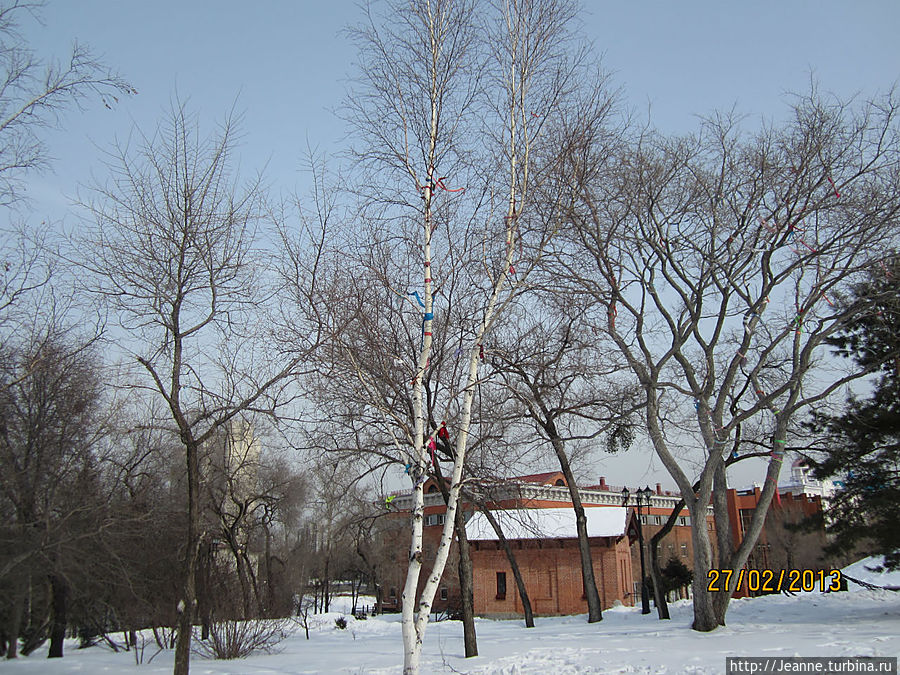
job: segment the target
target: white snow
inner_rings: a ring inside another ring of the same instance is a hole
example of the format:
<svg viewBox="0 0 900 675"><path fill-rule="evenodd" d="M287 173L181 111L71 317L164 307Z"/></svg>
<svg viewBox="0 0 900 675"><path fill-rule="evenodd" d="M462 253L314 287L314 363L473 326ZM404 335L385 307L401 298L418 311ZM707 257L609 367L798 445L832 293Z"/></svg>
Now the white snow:
<svg viewBox="0 0 900 675"><path fill-rule="evenodd" d="M846 567L842 570L845 574L858 580L884 588L900 588L900 569L890 572L886 571L883 566L885 559L881 556L875 556L858 561ZM848 590L855 590L862 587L848 580Z"/></svg>
<svg viewBox="0 0 900 675"><path fill-rule="evenodd" d="M548 508L546 509L514 509L492 512L507 539L564 538L577 538L575 514L571 508ZM602 537L619 536L625 533L626 508L622 507L596 507L584 509L587 520L588 537ZM466 533L469 540L496 540L497 536L490 524L482 513L476 512L466 524Z"/></svg>
<svg viewBox="0 0 900 675"><path fill-rule="evenodd" d="M619 607L605 611L601 623L588 625L585 616L537 618L535 629L525 629L521 621L476 621L480 657L464 659L461 624L448 621L431 624L426 635L421 672L478 675L564 675L612 673L654 673L703 675L724 672L726 656L900 656L900 592L862 590L854 593L804 593L793 597L778 595L733 601L728 616L728 626L704 635L690 630L691 602L682 601L672 606L672 621L660 622L654 612L643 617L636 608ZM400 675L402 668L401 630L397 614L358 621L349 616L347 630L338 630L333 623L340 613L315 616L308 642L300 629L281 644L281 653L255 655L240 661L213 661L194 656L190 672L199 675L302 675L311 674L362 675ZM69 641L64 659L47 660L45 648L15 663L0 663L0 674L57 675L64 673L131 673L138 675L171 673L174 653L165 651L146 664L156 646L147 646L143 665L135 667L133 654L97 647L76 651L74 641Z"/></svg>

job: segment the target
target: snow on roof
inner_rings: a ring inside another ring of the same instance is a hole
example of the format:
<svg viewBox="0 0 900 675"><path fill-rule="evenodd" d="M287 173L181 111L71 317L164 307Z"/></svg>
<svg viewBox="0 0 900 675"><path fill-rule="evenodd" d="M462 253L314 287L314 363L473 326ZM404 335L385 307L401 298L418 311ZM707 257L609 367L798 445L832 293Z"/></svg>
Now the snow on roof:
<svg viewBox="0 0 900 675"><path fill-rule="evenodd" d="M498 522L506 539L577 538L575 514L573 508L548 508L546 509L523 509L493 510L492 514ZM587 521L588 537L606 537L623 535L625 531L626 509L622 507L587 507L585 511ZM498 540L497 535L483 514L478 512L471 517L466 526L467 537L471 540Z"/></svg>

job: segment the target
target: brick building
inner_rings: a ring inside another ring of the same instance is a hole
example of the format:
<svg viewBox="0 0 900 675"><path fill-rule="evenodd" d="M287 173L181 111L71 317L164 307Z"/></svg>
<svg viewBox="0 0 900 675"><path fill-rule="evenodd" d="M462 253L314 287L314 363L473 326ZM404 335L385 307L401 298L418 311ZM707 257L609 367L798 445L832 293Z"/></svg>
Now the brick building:
<svg viewBox="0 0 900 675"><path fill-rule="evenodd" d="M496 484L474 486L499 521L521 568L535 614L573 614L587 612L571 500L564 475L558 471L516 477ZM622 487L609 485L602 476L598 484L579 488L588 518L592 556L602 607L606 609L617 602L631 606L640 602L640 552L635 533L637 514L632 501L623 509ZM830 488L811 481L801 462L794 462L791 482L779 487L779 499L770 509L765 528L747 566L752 569L810 566L809 560L820 552L825 536L812 535L802 541L784 525L820 510ZM470 504L463 503L473 565L475 611L477 615L501 617L522 616L522 608L509 562L492 529ZM438 487L432 478L425 485L424 563L432 564L445 519L446 508ZM681 496L656 485L640 516L645 543L664 526ZM692 569L691 514L684 508L671 531L659 544L660 565L675 557ZM761 489L728 490L728 506L734 544L740 543L750 514L758 501ZM454 543L434 606L435 611L453 612L459 602L456 548ZM408 542L398 542L395 578L386 580L385 610L399 609L399 592L404 583ZM393 501L400 518L412 507L412 494L400 492ZM716 535L711 505L706 516L711 542L715 550ZM562 514L570 514L571 526L564 526ZM805 551L803 560L798 560L797 551Z"/></svg>
<svg viewBox="0 0 900 675"><path fill-rule="evenodd" d="M526 586L534 613L540 615L576 614L588 611L584 593L574 511L570 507L554 508L513 509L496 513L505 537L513 549ZM466 529L471 545L475 612L480 615L499 618L521 616L524 611L514 581L511 566L494 530L481 513L475 513L468 521ZM586 508L587 525L594 571L602 606L628 602L633 586L630 547L626 525L627 509L620 507Z"/></svg>
<svg viewBox="0 0 900 675"><path fill-rule="evenodd" d="M833 482L814 479L804 459L793 461L789 482L779 484L775 499L770 506L763 529L746 565L747 569L766 570L799 569L828 570L832 567L822 554L827 539L823 528L812 530L797 527L809 517L822 512L834 490ZM748 527L761 493L760 485L748 488L728 491L727 504L732 537L736 547L741 542ZM734 597L743 597L749 593L742 587Z"/></svg>
<svg viewBox="0 0 900 675"><path fill-rule="evenodd" d="M529 590L533 587L541 601L531 598L534 611L540 614L570 614L588 611L582 585L580 560L573 520L570 536L512 538L505 531L507 525L516 525L516 518L502 517L505 538L510 541ZM617 601L632 606L640 595L639 551L632 526L630 537L626 536L625 522L636 518L633 507L622 508L621 487L609 486L602 477L598 485L580 488L581 500L587 511L599 510L622 513L622 530L591 538L592 553L602 606L607 609ZM499 484L484 485L479 488L490 509L496 514L529 513L539 510L562 510L573 514L569 491L563 473L556 471L511 478ZM506 616L521 612L521 605L506 555L494 538L473 540L472 551L476 613ZM433 560L444 522L446 508L436 482L431 478L425 485L424 562L429 565ZM663 524L680 497L658 487L651 499L649 509L643 508L644 535L648 538ZM459 601L456 548L454 544L434 607L436 611L453 611ZM692 562L689 513L684 509L681 520L663 542L663 549L685 557L688 565ZM399 609L399 595L405 579L406 544L398 547L396 577L385 582L387 593L383 604L386 610ZM392 504L401 512L411 509L413 499L409 493L398 493ZM497 573L504 573L508 590L506 600L498 603ZM477 515L472 505L463 503L462 507L468 522ZM589 514L589 522L598 517Z"/></svg>

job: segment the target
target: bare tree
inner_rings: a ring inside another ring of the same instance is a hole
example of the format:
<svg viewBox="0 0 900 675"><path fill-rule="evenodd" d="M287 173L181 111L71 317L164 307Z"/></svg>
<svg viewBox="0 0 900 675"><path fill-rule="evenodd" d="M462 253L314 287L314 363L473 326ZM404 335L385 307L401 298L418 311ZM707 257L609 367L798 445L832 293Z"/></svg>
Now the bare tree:
<svg viewBox="0 0 900 675"><path fill-rule="evenodd" d="M535 304L504 337L504 344L491 363L510 394L520 403L518 414L532 424L540 437L549 443L565 477L575 513L584 590L588 605L588 623L602 620L602 609L595 579L585 514L576 480L566 448L566 443L593 440L608 432L614 437L617 430L628 427L631 416L639 407L633 393L615 385L614 375L622 366L601 351L605 344L594 339L592 331L585 331L580 316L570 308L560 307L541 308Z"/></svg>
<svg viewBox="0 0 900 675"><path fill-rule="evenodd" d="M102 436L100 369L91 341L77 340L73 334L51 330L49 336L43 326L3 347L0 382L0 511L3 515L0 537L3 543L0 559L0 612L6 621L1 630L8 640L4 647L6 658L16 658L19 638L29 633L22 650L27 653L35 649L46 639L52 618L51 656L62 656L62 640L66 628L67 581L89 541L107 523L101 515L103 500L93 488L96 440ZM39 601L25 607L25 598L32 583L38 590L47 587L46 597L53 600L42 607ZM26 625L36 622L44 627L26 631Z"/></svg>
<svg viewBox="0 0 900 675"><path fill-rule="evenodd" d="M868 311L863 302L844 309L837 300L851 283L875 264L894 240L899 209L896 101L890 96L854 107L839 102L827 103L813 92L796 100L791 121L747 137L728 115L708 119L700 136L672 139L644 131L620 159L618 172L607 163L581 164L581 174L572 173L572 217L577 226L571 257L558 256L559 271L573 279L595 321L602 325L623 356L645 396L645 421L654 450L678 485L691 516L694 557L694 629L708 632L723 622L733 585L715 597L707 591L707 572L714 565L705 514L713 491L720 568L738 570L744 566L760 533L797 415L810 406L819 406L861 374L846 372L822 356L825 341L857 312ZM765 436L770 454L761 498L739 546L732 542L725 504L727 485L725 462L737 427L743 424ZM677 447L697 447L691 457L680 457ZM698 459L703 469L693 477L689 465Z"/></svg>
<svg viewBox="0 0 900 675"><path fill-rule="evenodd" d="M584 80L578 77L582 54L570 30L576 7L567 1L521 0L484 8L466 0L423 0L413 3L387 3L386 16L375 16L370 8L368 25L356 33L362 47L360 86L351 102L349 117L363 135L357 154L364 169L369 223L380 222L365 231L367 250L388 252L389 265L356 270L381 280L380 308L344 296L341 301L367 314L360 323L387 327L379 352L381 372L398 370L392 359L412 362L405 391L393 390L399 378L389 377L390 386L361 365L360 350L345 350L358 381L356 409L370 407L382 433L375 447L396 449L386 454L408 465L413 490L410 553L403 599L404 671L416 673L429 613L450 549L473 422L473 409L494 324L517 293L552 232L544 218L532 221L535 210L533 191L547 175L559 150L555 137L561 112ZM420 593L418 589L422 569L423 485L441 419L453 432L453 466L448 472L447 517L433 567ZM450 329L460 337L453 349L458 377L439 394L427 388L432 364L436 364L436 331ZM400 304L394 296L403 298L416 319L390 324L379 310ZM398 344L388 336L406 333ZM451 313L463 317L462 322L450 322ZM421 269L422 282L415 281L415 268ZM441 413L430 418L431 407Z"/></svg>
<svg viewBox="0 0 900 675"><path fill-rule="evenodd" d="M117 96L137 93L131 85L97 61L87 47L75 44L66 63L44 63L24 41L18 31L21 15L38 13L43 3L24 0L14 0L0 4L0 38L3 46L0 50L0 205L9 205L19 198L23 175L47 167L48 153L38 130L58 124L61 113L69 106L80 106L91 97L98 97L108 109Z"/></svg>
<svg viewBox="0 0 900 675"><path fill-rule="evenodd" d="M78 264L90 277L90 290L99 295L119 321L121 348L131 353L144 372L144 388L164 400L168 419L183 447L186 472L187 530L183 553L183 567L175 673L188 673L192 622L196 611L196 580L198 562L205 537L201 519L200 460L203 445L235 417L247 411L271 412L292 399L284 382L295 373L318 340L314 329L294 335L290 353L270 343L269 354L281 354L281 361L267 357L263 340L272 338L263 327L278 325L262 317L262 298L273 298L271 285L258 255L258 226L267 214L258 181L241 188L232 174L233 121L227 119L217 134L204 138L182 104L175 106L168 122L151 137L141 136L139 148L120 147L112 154L110 182L97 188L89 207L95 220L76 241Z"/></svg>

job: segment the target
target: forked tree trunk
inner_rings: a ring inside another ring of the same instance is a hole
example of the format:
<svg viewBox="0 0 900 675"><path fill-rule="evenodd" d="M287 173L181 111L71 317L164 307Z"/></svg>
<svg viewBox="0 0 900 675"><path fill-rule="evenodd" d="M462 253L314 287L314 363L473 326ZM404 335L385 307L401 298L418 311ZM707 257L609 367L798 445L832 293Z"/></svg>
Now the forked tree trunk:
<svg viewBox="0 0 900 675"><path fill-rule="evenodd" d="M783 455L779 453L778 441L772 441L772 458L770 459L765 482L749 524L737 549L729 549L729 555L724 555L720 552L718 568L733 571L727 587L713 597L713 607L718 624L723 625L728 606L739 577L739 571L745 566L765 524L766 515L772 500L777 491L777 481L783 462ZM727 503L723 500L715 505L717 530L721 521L724 528L729 521L726 508ZM784 414L778 415L773 439L784 439L786 432L788 420ZM792 403L798 392L793 391L788 406ZM728 542L732 538L728 531Z"/></svg>

